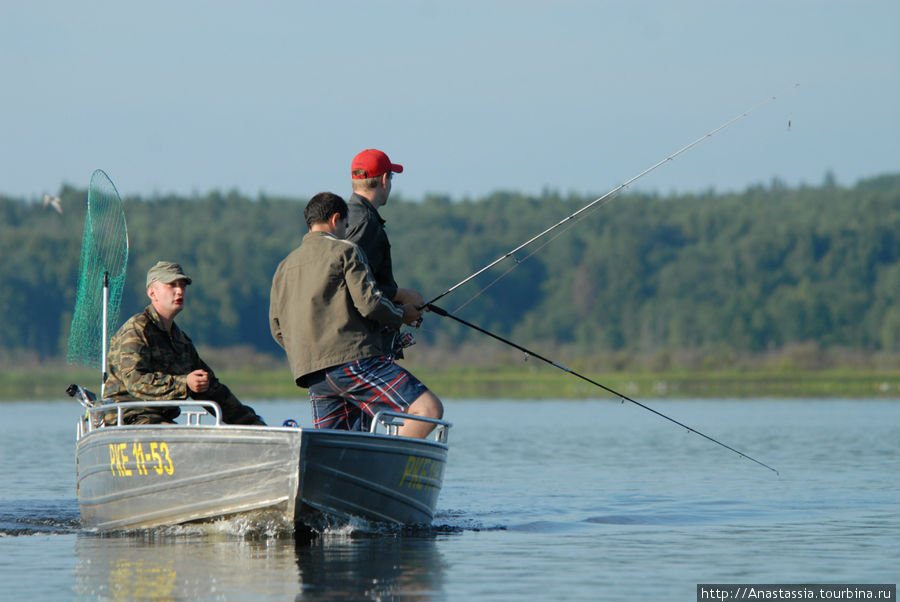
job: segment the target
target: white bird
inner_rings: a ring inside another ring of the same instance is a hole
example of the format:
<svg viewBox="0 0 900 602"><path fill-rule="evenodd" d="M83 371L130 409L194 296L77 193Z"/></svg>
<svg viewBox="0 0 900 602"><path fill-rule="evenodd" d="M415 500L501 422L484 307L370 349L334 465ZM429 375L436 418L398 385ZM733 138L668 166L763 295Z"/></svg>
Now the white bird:
<svg viewBox="0 0 900 602"><path fill-rule="evenodd" d="M43 201L43 207L45 210L48 206L52 206L61 216L63 214L63 210L61 206L61 199L58 197L45 194Z"/></svg>

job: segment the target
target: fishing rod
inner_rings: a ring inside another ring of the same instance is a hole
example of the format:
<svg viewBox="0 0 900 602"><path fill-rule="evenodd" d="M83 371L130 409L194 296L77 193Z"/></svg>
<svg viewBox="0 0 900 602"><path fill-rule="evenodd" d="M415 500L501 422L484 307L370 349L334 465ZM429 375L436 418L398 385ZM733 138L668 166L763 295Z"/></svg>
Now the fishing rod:
<svg viewBox="0 0 900 602"><path fill-rule="evenodd" d="M778 470L744 453L670 417L656 410L610 388L594 380L530 350L502 337L464 320L429 302L426 307L431 311L441 316L450 318L466 326L502 342L565 372L577 377L598 387L625 401L630 402L696 434L735 453L740 456L772 471L779 475Z"/></svg>
<svg viewBox="0 0 900 602"><path fill-rule="evenodd" d="M673 160L680 155L766 105L774 101L785 93L799 87L799 82L739 114L651 166L558 222L485 266L448 289L427 303L423 307L433 304L439 300L529 245L559 227L599 204L607 202L619 192L664 164Z"/></svg>

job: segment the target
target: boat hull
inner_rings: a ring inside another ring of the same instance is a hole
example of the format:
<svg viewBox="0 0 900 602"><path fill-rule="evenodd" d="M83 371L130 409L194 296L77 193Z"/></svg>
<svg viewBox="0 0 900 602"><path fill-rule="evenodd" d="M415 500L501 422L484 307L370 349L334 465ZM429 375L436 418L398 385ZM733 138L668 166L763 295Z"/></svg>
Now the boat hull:
<svg viewBox="0 0 900 602"><path fill-rule="evenodd" d="M148 528L266 508L275 510L284 517L293 516L295 509L301 437L297 429L267 429L240 427L123 426L97 429L80 438L76 447L77 494L84 527L101 530Z"/></svg>
<svg viewBox="0 0 900 602"><path fill-rule="evenodd" d="M440 443L415 439L335 431L306 431L304 437L298 494L297 521L317 528L321 519L360 517L372 521L405 524L431 524L442 483L448 448Z"/></svg>
<svg viewBox="0 0 900 602"><path fill-rule="evenodd" d="M138 425L95 428L81 436L76 445L77 494L84 528L102 530L141 529L234 515L250 511L267 510L280 520L318 529L355 519L404 525L431 523L446 465L447 447L444 443L379 434L277 427L247 427L224 425Z"/></svg>

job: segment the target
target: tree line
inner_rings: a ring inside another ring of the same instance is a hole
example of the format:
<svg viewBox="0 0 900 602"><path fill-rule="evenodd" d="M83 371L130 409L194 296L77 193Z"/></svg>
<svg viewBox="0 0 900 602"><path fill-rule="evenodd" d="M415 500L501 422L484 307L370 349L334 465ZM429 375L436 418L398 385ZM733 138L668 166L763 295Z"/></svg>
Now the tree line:
<svg viewBox="0 0 900 602"><path fill-rule="evenodd" d="M668 195L629 193L559 229L440 300L439 305L468 321L524 344L551 342L590 352L629 350L639 352L726 349L755 352L772 350L796 343L814 342L824 348L900 352L900 175L884 175L844 187L827 178L821 186L789 188L776 182L739 192ZM177 320L195 341L214 347L248 346L263 352L279 351L270 337L267 318L271 278L279 261L297 245L305 231L302 213L306 198L246 197L237 192L212 192L204 196L124 199L131 248L120 322L146 306L145 277L148 268L159 259L178 261L193 279L186 310ZM472 273L594 199L545 191L539 197L501 191L476 200L431 196L414 200L394 197L380 210L387 223L398 281L432 299ZM63 214L34 202L0 196L0 339L0 351L9 358L25 351L46 358L64 355L74 303L87 190L66 186L59 192ZM432 314L416 337L422 342L451 350L484 336Z"/></svg>

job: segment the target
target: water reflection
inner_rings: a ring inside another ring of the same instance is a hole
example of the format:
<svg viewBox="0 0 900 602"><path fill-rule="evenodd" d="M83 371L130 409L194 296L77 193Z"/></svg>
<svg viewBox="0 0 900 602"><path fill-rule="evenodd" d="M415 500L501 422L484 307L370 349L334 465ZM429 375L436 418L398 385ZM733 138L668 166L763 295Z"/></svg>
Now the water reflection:
<svg viewBox="0 0 900 602"><path fill-rule="evenodd" d="M381 600L399 597L412 600L431 599L443 589L444 565L434 536L365 535L341 533L327 534L312 540L289 537L262 537L216 533L198 533L160 534L155 531L107 536L79 534L76 543L75 591L77 595L115 599L142 599L171 600L216 597L231 598L319 600Z"/></svg>
<svg viewBox="0 0 900 602"><path fill-rule="evenodd" d="M297 544L296 559L302 589L296 599L311 600L379 600L400 598L411 600L428 600L443 589L443 562L433 537L370 537L321 538L308 545Z"/></svg>

